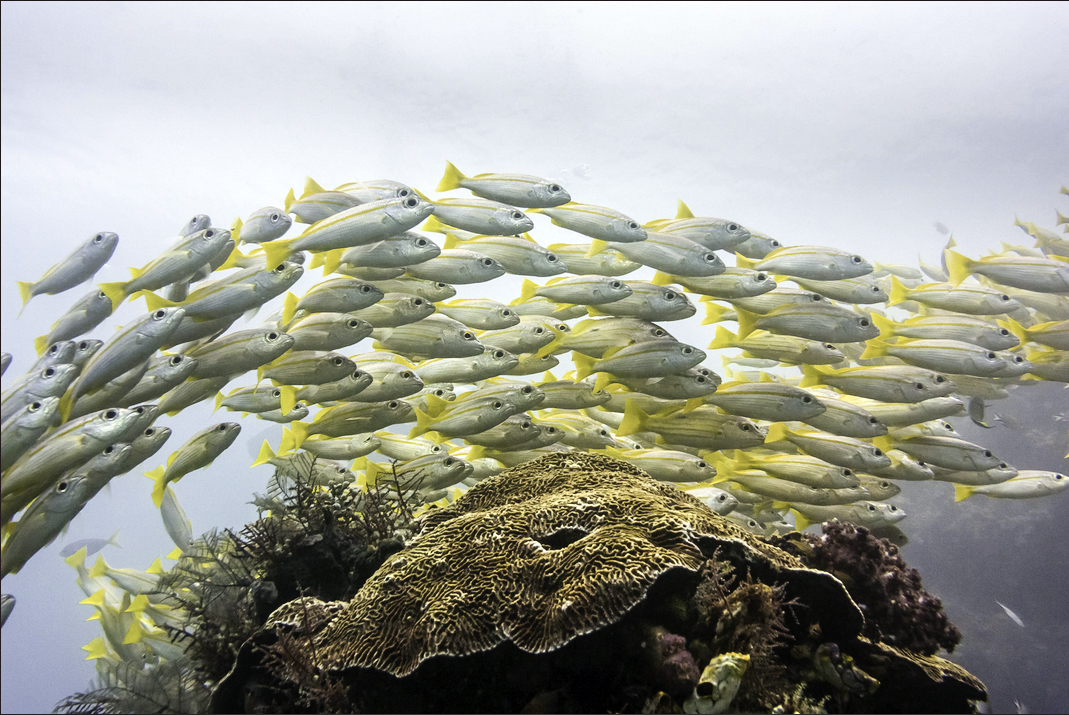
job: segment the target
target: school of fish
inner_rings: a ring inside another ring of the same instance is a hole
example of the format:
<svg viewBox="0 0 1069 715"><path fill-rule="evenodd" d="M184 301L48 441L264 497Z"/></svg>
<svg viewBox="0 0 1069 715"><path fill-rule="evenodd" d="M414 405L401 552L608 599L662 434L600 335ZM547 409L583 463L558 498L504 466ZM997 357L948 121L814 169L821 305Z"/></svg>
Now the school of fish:
<svg viewBox="0 0 1069 715"><path fill-rule="evenodd" d="M278 441L265 441L255 464L273 464L277 479L314 469L314 480L365 489L387 476L426 504L453 499L478 480L553 451L599 450L688 491L743 528L762 536L839 518L890 534L907 514L889 501L901 491L896 481L951 481L959 500L975 495L1014 499L1046 497L1069 487L1066 475L1009 465L988 449L961 438L944 418L964 413L983 426L986 405L1023 380L1069 381L1069 241L1051 229L1016 221L1035 242L972 259L947 247L940 261L915 267L877 264L843 249L788 245L732 220L697 216L680 200L676 216L641 222L617 210L575 201L561 184L527 174L464 174L449 162L433 197L393 180L354 181L327 191L308 178L304 190L220 229L205 215L194 216L156 259L131 271L131 280L99 284L74 304L35 342L40 359L4 387L2 407L2 574L14 573L53 539L112 478L150 465L173 434L156 420L207 400L235 419L205 426L146 474L177 559L195 540L178 498L178 481L213 464L252 418L280 423ZM104 632L85 648L101 669L185 658L163 627L183 623L181 607L154 589L164 568L160 559L145 571L86 563L89 543L66 556ZM57 295L90 280L118 249L117 234L97 232L36 281L18 283L24 304L37 295ZM147 311L103 340L88 337L124 302L144 299ZM675 339L670 323L695 316L700 306L711 334L694 346ZM276 297L283 308L254 327L234 327ZM514 301L490 286L506 273L523 282ZM323 278L299 295L290 291L304 275L322 269ZM15 598L3 595L4 621Z"/></svg>

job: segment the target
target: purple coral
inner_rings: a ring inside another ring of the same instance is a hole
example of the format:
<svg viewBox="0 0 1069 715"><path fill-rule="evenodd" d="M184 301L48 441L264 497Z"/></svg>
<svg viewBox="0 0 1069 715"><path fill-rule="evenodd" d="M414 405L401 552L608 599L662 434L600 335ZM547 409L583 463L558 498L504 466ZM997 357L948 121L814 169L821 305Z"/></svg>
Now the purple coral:
<svg viewBox="0 0 1069 715"><path fill-rule="evenodd" d="M865 527L833 521L822 524L823 536L796 534L773 540L775 544L797 556L808 566L832 573L843 581L852 597L864 611L866 620L863 636L925 655L933 655L941 648L951 653L962 637L960 632L947 618L940 600L923 589L919 572L907 567L896 546L886 539L874 537Z"/></svg>

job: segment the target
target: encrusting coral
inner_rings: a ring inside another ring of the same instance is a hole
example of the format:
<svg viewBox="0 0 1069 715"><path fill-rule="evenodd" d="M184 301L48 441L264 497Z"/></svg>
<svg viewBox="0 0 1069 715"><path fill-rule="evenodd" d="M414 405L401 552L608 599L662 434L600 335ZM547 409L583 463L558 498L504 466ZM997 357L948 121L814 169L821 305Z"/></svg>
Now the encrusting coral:
<svg viewBox="0 0 1069 715"><path fill-rule="evenodd" d="M929 707L966 710L985 694L981 683L948 661L878 642L841 580L738 528L684 492L653 479L626 463L599 454L552 454L484 480L448 506L429 510L415 520L415 535L364 582L349 601L322 601L314 591L278 607L242 648L233 671L216 687L213 709L373 711L559 711L676 712L720 706L738 711L812 710L872 712ZM702 670L728 656L748 665L738 671L738 692L726 687L720 700L708 696Z"/></svg>

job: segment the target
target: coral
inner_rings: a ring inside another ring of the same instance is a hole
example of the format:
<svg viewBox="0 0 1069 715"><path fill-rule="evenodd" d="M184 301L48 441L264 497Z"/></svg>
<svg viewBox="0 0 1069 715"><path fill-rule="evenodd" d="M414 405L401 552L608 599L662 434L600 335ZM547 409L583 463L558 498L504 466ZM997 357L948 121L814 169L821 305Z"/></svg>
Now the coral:
<svg viewBox="0 0 1069 715"><path fill-rule="evenodd" d="M214 712L548 712L794 711L870 712L962 709L985 695L982 683L952 663L866 638L866 620L840 580L745 532L677 488L657 482L626 463L597 454L552 454L485 480L447 507L430 509L412 522L412 513L383 489L362 494L325 486L279 491L259 499L264 514L239 535L225 533L202 541L185 555L166 586L180 592L191 619L179 636L192 639L180 693L201 693L188 709L204 709L204 683L215 683L207 709ZM126 701L113 687L67 699L68 710L122 710ZM785 546L812 559L814 546L800 538Z"/></svg>
<svg viewBox="0 0 1069 715"><path fill-rule="evenodd" d="M627 463L599 455L570 453L549 455L480 482L450 506L425 513L419 520L420 531L406 550L391 557L315 641L327 668L371 667L401 676L410 673L423 661L437 655L468 655L509 641L524 651L539 653L557 649L577 637L615 622L642 600L657 577L675 568L696 572L719 541L783 569L805 571L800 563L717 517L699 501L672 486L658 482ZM841 611L852 606L840 591Z"/></svg>
<svg viewBox="0 0 1069 715"><path fill-rule="evenodd" d="M810 567L830 572L840 578L865 614L864 636L874 641L878 641L922 655L934 655L941 648L951 653L960 640L960 632L947 618L940 600L923 589L920 574L914 569L907 568L896 546L885 539L875 537L866 528L847 523L827 522L822 526L823 536L797 533L771 539L773 543L794 554Z"/></svg>

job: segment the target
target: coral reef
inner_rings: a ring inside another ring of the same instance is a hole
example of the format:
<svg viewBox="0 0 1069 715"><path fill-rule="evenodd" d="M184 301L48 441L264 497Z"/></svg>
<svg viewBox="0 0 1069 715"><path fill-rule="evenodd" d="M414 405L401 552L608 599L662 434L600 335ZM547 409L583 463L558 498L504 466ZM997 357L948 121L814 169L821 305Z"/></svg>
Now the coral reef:
<svg viewBox="0 0 1069 715"><path fill-rule="evenodd" d="M843 581L852 597L862 610L866 619L863 633L866 638L924 655L933 655L941 649L952 652L961 639L960 631L947 619L940 600L922 588L920 574L914 569L907 568L896 546L888 541L874 536L866 528L848 523L827 522L822 526L823 536L797 532L769 540L773 543L796 556L810 567L832 573Z"/></svg>
<svg viewBox="0 0 1069 715"><path fill-rule="evenodd" d="M932 654L931 644L948 642L938 617L905 629L895 608L879 599L920 593L892 546L860 530L829 525L824 540L791 535L777 546L748 534L676 487L658 482L625 462L596 454L562 453L543 457L484 480L450 504L415 516L386 482L370 493L310 483L257 498L264 514L238 534L225 534L184 558L167 588L183 591L192 617L179 636L193 640L187 652L198 683L211 685L211 696L155 708L230 712L811 712L970 711L973 701L987 698L982 684L964 670ZM67 700L68 711L123 711L123 704L92 693ZM889 573L906 587L858 588L857 583Z"/></svg>

